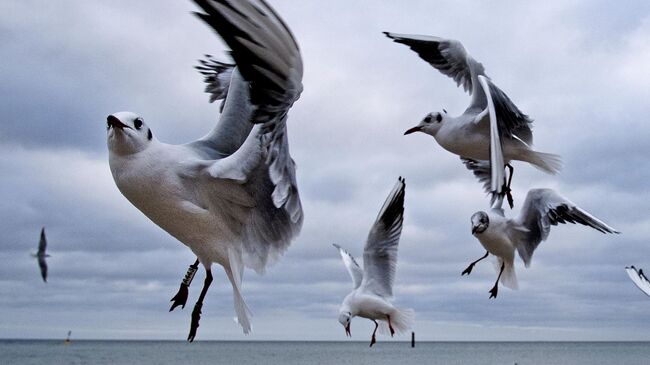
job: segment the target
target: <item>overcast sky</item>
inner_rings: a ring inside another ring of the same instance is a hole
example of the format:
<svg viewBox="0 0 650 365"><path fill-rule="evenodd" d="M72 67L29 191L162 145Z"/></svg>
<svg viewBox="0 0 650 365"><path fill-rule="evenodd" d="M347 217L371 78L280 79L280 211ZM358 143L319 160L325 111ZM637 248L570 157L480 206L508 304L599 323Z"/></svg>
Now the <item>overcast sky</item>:
<svg viewBox="0 0 650 365"><path fill-rule="evenodd" d="M407 178L406 209L395 288L396 304L416 309L416 332L421 340L650 340L650 301L629 281L623 267L631 264L650 270L650 122L650 3L643 0L625 2L565 0L537 2L507 1L307 1L269 0L292 30L301 47L305 70L303 95L290 112L288 128L305 214L304 228L283 259L262 277L249 270L244 277L244 296L253 312L253 333L246 337L235 322L230 285L219 266L204 306L198 339L275 339L345 340L344 331L336 319L340 302L351 289L351 282L332 243L342 245L359 258L370 226L398 175ZM189 12L196 9L190 1L38 1L4 0L0 6L0 338L62 338L70 329L76 338L184 339L205 272L198 272L186 309L168 313L169 303L194 255L134 208L115 188L108 166L105 119L109 113L126 110L141 114L159 140L182 144L204 135L218 119L218 105L208 103L201 77L192 67L205 52L227 60L221 40ZM418 58L416 54L382 36L381 31L425 34L458 39L513 101L534 119L535 148L563 155L564 169L559 176L549 176L521 163L515 163L515 209L505 214L515 216L530 187L553 187L583 208L624 233L614 237L575 224L554 227L548 240L540 245L529 270L517 259L520 291L501 288L497 300L487 299L496 274L490 262L478 264L469 278L460 272L485 251L470 233L470 214L487 207L488 201L480 186L455 156L441 149L429 135L402 135L429 112L444 108L451 114L460 114L471 100L455 83ZM40 227L46 226L51 256L48 284L43 284L30 251L36 250ZM353 340L368 340L373 324L359 317L352 322Z"/></svg>

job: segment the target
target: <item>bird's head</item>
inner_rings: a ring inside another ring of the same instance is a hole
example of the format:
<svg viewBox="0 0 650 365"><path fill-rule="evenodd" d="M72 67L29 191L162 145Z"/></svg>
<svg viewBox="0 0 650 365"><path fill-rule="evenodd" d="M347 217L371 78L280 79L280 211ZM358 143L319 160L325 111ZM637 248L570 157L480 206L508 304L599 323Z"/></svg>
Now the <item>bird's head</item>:
<svg viewBox="0 0 650 365"><path fill-rule="evenodd" d="M339 312L339 316L338 320L345 329L346 335L347 336L351 337L350 325L352 316L350 312L344 311Z"/></svg>
<svg viewBox="0 0 650 365"><path fill-rule="evenodd" d="M135 114L130 112L119 112L107 116L107 143L110 152L120 155L127 155L139 152L147 148L153 140L153 135L150 128L144 122L142 118Z"/></svg>
<svg viewBox="0 0 650 365"><path fill-rule="evenodd" d="M487 213L482 211L480 211L473 214L471 218L472 229L471 230L473 235L481 234L488 228L489 224L489 217Z"/></svg>
<svg viewBox="0 0 650 365"><path fill-rule="evenodd" d="M422 132L430 135L435 136L440 128L445 122L448 117L447 113L443 108L443 112L435 112L427 114L421 121L418 125L405 131L404 136L415 132Z"/></svg>

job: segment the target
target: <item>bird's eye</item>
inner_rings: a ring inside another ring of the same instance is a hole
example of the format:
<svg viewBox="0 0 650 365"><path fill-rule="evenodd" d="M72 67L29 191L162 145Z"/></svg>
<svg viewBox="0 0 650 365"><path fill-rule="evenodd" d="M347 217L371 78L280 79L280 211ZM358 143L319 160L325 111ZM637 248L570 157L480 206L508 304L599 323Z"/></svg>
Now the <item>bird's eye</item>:
<svg viewBox="0 0 650 365"><path fill-rule="evenodd" d="M442 119L442 116L439 112L436 117L436 121L439 123L440 123Z"/></svg>
<svg viewBox="0 0 650 365"><path fill-rule="evenodd" d="M138 118L134 120L134 125L136 129L140 129L142 127L143 123L142 119L140 118Z"/></svg>
<svg viewBox="0 0 650 365"><path fill-rule="evenodd" d="M425 116L424 122L426 123L430 123L431 121L431 117L429 114L426 118Z"/></svg>

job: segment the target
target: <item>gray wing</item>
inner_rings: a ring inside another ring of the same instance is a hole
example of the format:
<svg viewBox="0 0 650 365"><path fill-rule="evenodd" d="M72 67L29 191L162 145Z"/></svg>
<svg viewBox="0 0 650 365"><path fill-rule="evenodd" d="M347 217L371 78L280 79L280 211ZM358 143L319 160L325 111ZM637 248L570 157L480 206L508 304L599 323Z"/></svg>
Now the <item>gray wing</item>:
<svg viewBox="0 0 650 365"><path fill-rule="evenodd" d="M533 141L531 126L533 121L517 107L503 91L499 88L487 77L485 78L489 87L489 93L493 102L496 116L496 121L498 125L499 133L502 138L506 137L511 139L517 137L528 145L532 145Z"/></svg>
<svg viewBox="0 0 650 365"><path fill-rule="evenodd" d="M650 282L640 270L637 270L633 265L625 268L627 273L636 286L643 292L650 297Z"/></svg>
<svg viewBox="0 0 650 365"><path fill-rule="evenodd" d="M303 218L302 209L296 181L295 164L290 155L286 127L287 112L302 90L302 62L297 45L288 28L272 9L263 0L239 1L195 0L205 13L196 14L220 35L232 50L231 54L236 64L231 77L223 113L215 129L204 138L187 146L206 159L186 163L181 174L194 186L200 186L195 205L215 211L222 216L224 226L242 238L245 264L259 272L283 253L300 230Z"/></svg>
<svg viewBox="0 0 650 365"><path fill-rule="evenodd" d="M48 269L45 256L40 256L39 254L38 258L38 262L40 269L41 275L44 282L47 282L47 279Z"/></svg>
<svg viewBox="0 0 650 365"><path fill-rule="evenodd" d="M490 193L491 187L491 175L490 162L486 160L476 160L468 158L462 157L460 159L467 169L471 171L473 174L483 186L483 188L486 193Z"/></svg>
<svg viewBox="0 0 650 365"><path fill-rule="evenodd" d="M458 86L462 85L465 91L472 95L472 100L468 109L477 109L479 112L484 109L486 105L485 96L477 81L477 76L486 74L483 65L472 58L459 41L451 39L446 39L432 36L400 34L384 32L386 36L392 39L397 43L405 44L423 59L443 74L453 79Z"/></svg>
<svg viewBox="0 0 650 365"><path fill-rule="evenodd" d="M591 227L603 233L621 233L590 214L556 192L551 189L533 189L528 192L519 215L516 219L510 222L509 233L515 244L520 256L528 267L534 251L541 242L547 239L551 226L563 223L577 223Z"/></svg>
<svg viewBox="0 0 650 365"><path fill-rule="evenodd" d="M363 277L363 270L358 264L352 255L345 250L340 246L336 244L333 244L334 247L337 248L341 256L345 266L350 275L353 282L354 289L358 288L361 284Z"/></svg>
<svg viewBox="0 0 650 365"><path fill-rule="evenodd" d="M372 227L368 236L363 255L364 261L364 271L361 289L383 297L391 297L397 262L398 245L403 223L405 188L405 180L400 177L382 207L377 218Z"/></svg>
<svg viewBox="0 0 650 365"><path fill-rule="evenodd" d="M209 102L212 103L217 100L222 100L220 111L223 111L225 104L225 100L227 97L233 70L236 65L223 62L216 60L210 55L206 54L204 60L199 60L200 64L195 67L204 77L204 81L206 84L204 91L210 94Z"/></svg>
<svg viewBox="0 0 650 365"><path fill-rule="evenodd" d="M40 234L40 238L38 250L38 255L45 255L47 246L47 242L45 232L43 227Z"/></svg>

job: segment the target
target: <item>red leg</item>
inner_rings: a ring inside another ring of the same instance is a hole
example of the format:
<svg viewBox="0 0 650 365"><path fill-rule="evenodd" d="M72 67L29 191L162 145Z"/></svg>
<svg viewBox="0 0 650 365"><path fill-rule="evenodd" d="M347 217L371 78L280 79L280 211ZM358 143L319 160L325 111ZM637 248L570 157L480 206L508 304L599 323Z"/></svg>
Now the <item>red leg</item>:
<svg viewBox="0 0 650 365"><path fill-rule="evenodd" d="M390 316L387 316L389 328L391 335L391 337L393 337L395 333L395 332L392 326Z"/></svg>
<svg viewBox="0 0 650 365"><path fill-rule="evenodd" d="M375 335L378 328L378 322L375 320L372 321L375 323L375 328L372 334L370 345L371 348L376 342L376 338Z"/></svg>

